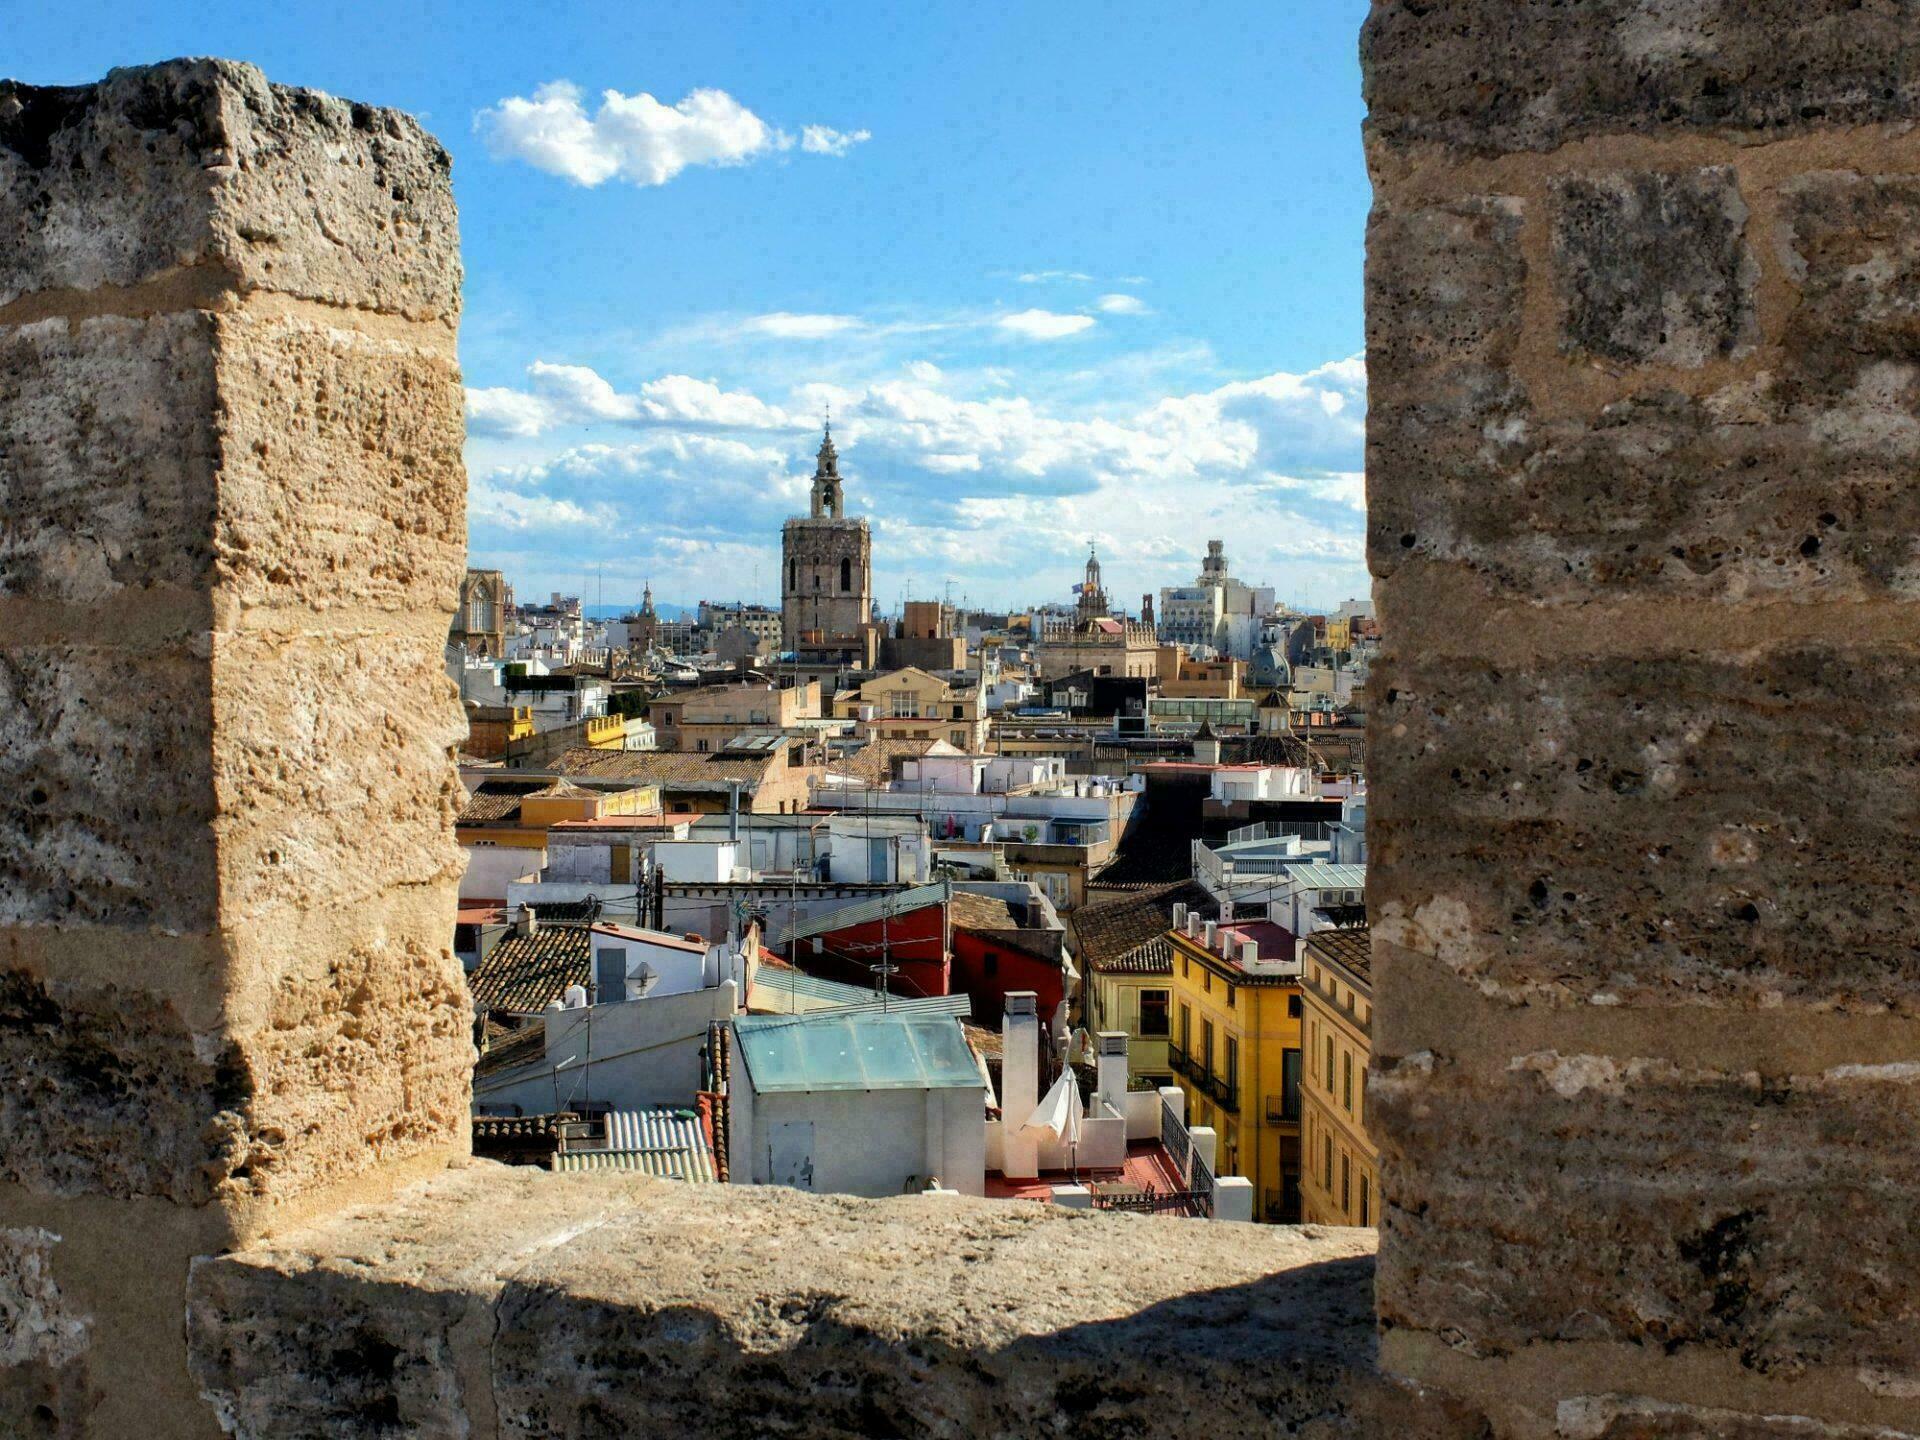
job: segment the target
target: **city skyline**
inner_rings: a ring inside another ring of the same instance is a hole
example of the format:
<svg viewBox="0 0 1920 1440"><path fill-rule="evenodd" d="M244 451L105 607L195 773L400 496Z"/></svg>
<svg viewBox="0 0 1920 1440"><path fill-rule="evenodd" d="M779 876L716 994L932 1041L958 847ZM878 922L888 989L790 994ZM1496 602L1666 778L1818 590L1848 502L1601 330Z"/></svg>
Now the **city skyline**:
<svg viewBox="0 0 1920 1440"><path fill-rule="evenodd" d="M873 518L876 599L961 592L983 608L1066 596L1093 538L1109 562L1118 600L1188 580L1206 535L1227 535L1241 573L1321 606L1362 592L1362 335L1357 254L1367 207L1354 36L1364 5L1334 0L1275 17L1250 3L1221 8L1204 25L1142 12L1120 27L1095 6L973 7L962 17L839 4L789 17L739 5L573 6L534 23L498 4L393 8L378 48L342 28L217 0L175 13L109 3L89 28L30 13L14 18L15 63L54 83L165 54L247 53L282 82L384 97L417 113L452 152L467 282L460 354L469 391L471 563L507 570L524 592L574 591L604 571L608 602L636 600L648 577L661 597L777 599L780 523L803 510L820 419L829 404L846 458L848 507Z"/></svg>

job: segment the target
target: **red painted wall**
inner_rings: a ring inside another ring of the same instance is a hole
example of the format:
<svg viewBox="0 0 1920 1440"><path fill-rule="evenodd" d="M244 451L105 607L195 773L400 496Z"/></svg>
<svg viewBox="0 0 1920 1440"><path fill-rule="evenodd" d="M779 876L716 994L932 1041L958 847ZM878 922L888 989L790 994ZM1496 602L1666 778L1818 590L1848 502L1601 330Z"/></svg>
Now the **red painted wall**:
<svg viewBox="0 0 1920 1440"><path fill-rule="evenodd" d="M966 993L972 1001L971 1022L991 1028L1001 1023L1008 991L1036 991L1042 1022L1049 1020L1065 995L1065 982L1062 970L1055 964L966 931L956 930L952 936L951 982L954 993ZM988 957L995 957L990 971Z"/></svg>
<svg viewBox="0 0 1920 1440"><path fill-rule="evenodd" d="M884 951L899 968L889 981L889 992L908 996L932 996L949 994L949 967L943 949L945 921L944 906L937 903L912 912L847 928L820 935L821 953L815 954L811 938L798 941L787 958L804 970L822 977L870 988L877 982L869 967L880 962Z"/></svg>

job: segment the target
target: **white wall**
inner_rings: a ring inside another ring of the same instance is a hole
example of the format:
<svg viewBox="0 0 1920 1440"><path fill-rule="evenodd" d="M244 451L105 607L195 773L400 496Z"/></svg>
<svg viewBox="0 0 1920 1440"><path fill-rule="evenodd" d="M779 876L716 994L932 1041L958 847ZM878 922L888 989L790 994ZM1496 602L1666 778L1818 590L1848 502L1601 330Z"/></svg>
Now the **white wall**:
<svg viewBox="0 0 1920 1440"><path fill-rule="evenodd" d="M653 847L653 860L669 883L710 884L730 879L744 847L728 841L685 840L660 842Z"/></svg>
<svg viewBox="0 0 1920 1440"><path fill-rule="evenodd" d="M542 1062L475 1085L475 1109L518 1106L526 1113L544 1113L592 1099L624 1110L657 1105L692 1106L701 1081L699 1056L710 1022L737 1014L739 987L731 982L694 993L546 1013L546 1059Z"/></svg>
<svg viewBox="0 0 1920 1440"><path fill-rule="evenodd" d="M547 859L546 850L500 846L462 846L468 861L458 889L460 899L499 899L507 896L511 883L530 879L544 869Z"/></svg>
<svg viewBox="0 0 1920 1440"><path fill-rule="evenodd" d="M735 1182L771 1183L770 1154L772 1127L779 1122L812 1122L814 1191L824 1193L844 1193L878 1198L923 1189L930 1177L937 1176L943 1187L972 1195L983 1195L986 1160L983 1087L928 1090L789 1092L750 1096L743 1107L738 1098L751 1088L743 1066L735 1065L732 1163Z"/></svg>

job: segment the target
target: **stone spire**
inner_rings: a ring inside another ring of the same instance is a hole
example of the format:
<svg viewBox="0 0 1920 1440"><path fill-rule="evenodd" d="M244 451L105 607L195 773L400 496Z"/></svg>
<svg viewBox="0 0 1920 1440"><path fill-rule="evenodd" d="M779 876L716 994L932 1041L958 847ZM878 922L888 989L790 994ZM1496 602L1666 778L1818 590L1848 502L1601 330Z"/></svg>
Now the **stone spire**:
<svg viewBox="0 0 1920 1440"><path fill-rule="evenodd" d="M1106 593L1103 586L1102 573L1096 550L1090 541L1089 555L1086 565L1083 583L1078 589L1077 618L1078 623L1107 617L1109 613Z"/></svg>
<svg viewBox="0 0 1920 1440"><path fill-rule="evenodd" d="M831 438L830 417L824 427L822 442L817 453L816 471L813 478L811 515L815 518L843 518L842 482L837 467L837 451Z"/></svg>

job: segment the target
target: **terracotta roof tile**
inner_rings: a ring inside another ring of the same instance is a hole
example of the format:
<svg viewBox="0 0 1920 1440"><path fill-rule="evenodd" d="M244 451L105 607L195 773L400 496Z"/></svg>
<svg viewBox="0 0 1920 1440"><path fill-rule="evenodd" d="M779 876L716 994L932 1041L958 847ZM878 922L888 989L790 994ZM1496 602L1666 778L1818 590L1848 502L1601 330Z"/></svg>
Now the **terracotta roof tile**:
<svg viewBox="0 0 1920 1440"><path fill-rule="evenodd" d="M1162 939L1172 923L1173 906L1178 902L1208 918L1218 910L1208 892L1197 882L1188 880L1142 889L1119 898L1084 906L1073 915L1072 924L1079 957L1088 969L1121 973L1161 973L1156 970L1139 970L1135 966L1158 964L1155 954L1136 958L1135 953L1156 939Z"/></svg>
<svg viewBox="0 0 1920 1440"><path fill-rule="evenodd" d="M1371 985L1371 941L1368 926L1317 931L1306 937L1305 945L1323 958L1340 966L1365 985Z"/></svg>
<svg viewBox="0 0 1920 1440"><path fill-rule="evenodd" d="M532 935L509 935L498 943L468 978L476 1007L481 1010L534 1015L562 996L569 985L586 985L591 965L591 932L584 926L541 922Z"/></svg>

